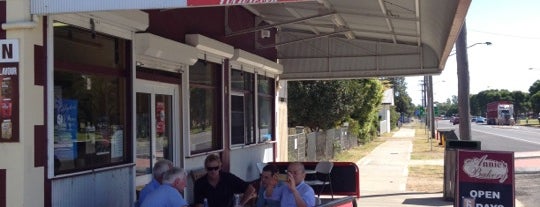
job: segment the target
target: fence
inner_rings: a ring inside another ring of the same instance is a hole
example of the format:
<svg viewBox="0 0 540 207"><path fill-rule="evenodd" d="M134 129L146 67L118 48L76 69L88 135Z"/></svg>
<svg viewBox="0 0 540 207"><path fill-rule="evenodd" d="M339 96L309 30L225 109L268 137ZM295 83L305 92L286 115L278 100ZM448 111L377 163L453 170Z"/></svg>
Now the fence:
<svg viewBox="0 0 540 207"><path fill-rule="evenodd" d="M302 126L293 129L289 129L288 144L288 157L289 161L314 161L329 160L333 158L335 153L352 148L358 145L358 139L349 132L347 127L344 127L322 131L306 133Z"/></svg>

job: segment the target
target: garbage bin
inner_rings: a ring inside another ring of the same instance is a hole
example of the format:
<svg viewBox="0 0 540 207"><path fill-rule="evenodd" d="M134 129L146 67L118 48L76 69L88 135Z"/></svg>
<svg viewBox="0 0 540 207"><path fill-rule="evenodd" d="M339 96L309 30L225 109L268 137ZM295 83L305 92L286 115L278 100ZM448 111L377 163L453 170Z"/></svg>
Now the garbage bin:
<svg viewBox="0 0 540 207"><path fill-rule="evenodd" d="M481 150L481 141L455 140L451 139L449 140L447 139L445 147L444 162L444 171L443 198L446 200L453 201L455 193L455 187L457 183L456 179L457 161L457 150L460 149Z"/></svg>
<svg viewBox="0 0 540 207"><path fill-rule="evenodd" d="M454 131L454 129L439 129L438 131L440 139L439 141L439 145L441 145L445 146L447 142L447 140L458 140L458 138Z"/></svg>

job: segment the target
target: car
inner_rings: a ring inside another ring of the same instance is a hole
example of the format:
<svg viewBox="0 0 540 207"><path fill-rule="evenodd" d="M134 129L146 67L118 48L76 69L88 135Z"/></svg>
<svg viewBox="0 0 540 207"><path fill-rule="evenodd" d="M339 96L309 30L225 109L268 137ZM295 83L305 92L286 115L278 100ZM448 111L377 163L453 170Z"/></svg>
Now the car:
<svg viewBox="0 0 540 207"><path fill-rule="evenodd" d="M475 122L476 123L485 123L486 122L486 118L484 117L479 116L479 118L478 116Z"/></svg>
<svg viewBox="0 0 540 207"><path fill-rule="evenodd" d="M454 117L454 119L452 121L453 125L459 124L459 117Z"/></svg>
<svg viewBox="0 0 540 207"><path fill-rule="evenodd" d="M478 117L474 116L472 116L471 121L472 122L476 122L476 121Z"/></svg>

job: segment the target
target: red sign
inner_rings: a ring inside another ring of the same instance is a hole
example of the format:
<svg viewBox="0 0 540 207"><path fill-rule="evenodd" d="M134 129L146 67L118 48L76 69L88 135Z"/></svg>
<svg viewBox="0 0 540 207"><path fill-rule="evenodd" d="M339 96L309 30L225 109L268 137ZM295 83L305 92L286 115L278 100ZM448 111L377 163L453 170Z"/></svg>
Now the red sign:
<svg viewBox="0 0 540 207"><path fill-rule="evenodd" d="M156 105L156 131L159 135L160 134L164 133L166 127L165 122L165 114L166 116L165 109L165 103L163 102L157 102Z"/></svg>
<svg viewBox="0 0 540 207"><path fill-rule="evenodd" d="M456 191L455 202L456 206L461 207L492 206L514 206L514 156L513 152L494 151L468 150L458 150L457 157L457 162Z"/></svg>
<svg viewBox="0 0 540 207"><path fill-rule="evenodd" d="M187 0L187 6L189 7L202 6L215 6L234 5L257 4L281 3L290 2L314 1L315 0Z"/></svg>

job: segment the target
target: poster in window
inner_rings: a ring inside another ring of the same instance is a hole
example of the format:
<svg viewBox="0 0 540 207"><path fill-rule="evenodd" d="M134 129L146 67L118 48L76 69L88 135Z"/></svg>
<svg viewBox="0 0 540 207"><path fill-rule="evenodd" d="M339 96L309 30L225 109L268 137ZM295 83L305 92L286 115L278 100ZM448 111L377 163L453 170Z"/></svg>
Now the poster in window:
<svg viewBox="0 0 540 207"><path fill-rule="evenodd" d="M121 158L123 155L123 130L118 126L113 126L115 125L112 126L113 134L111 138L111 157L112 159L117 158Z"/></svg>
<svg viewBox="0 0 540 207"><path fill-rule="evenodd" d="M18 133L18 67L18 63L0 63L0 121L0 142L19 142Z"/></svg>
<svg viewBox="0 0 540 207"><path fill-rule="evenodd" d="M77 145L75 144L77 140L78 120L77 118L78 114L78 100L57 98L54 105L54 145L55 155L61 160L72 160L77 158Z"/></svg>
<svg viewBox="0 0 540 207"><path fill-rule="evenodd" d="M156 132L159 134L163 134L165 130L166 125L165 124L165 103L163 102L157 102L156 105Z"/></svg>

